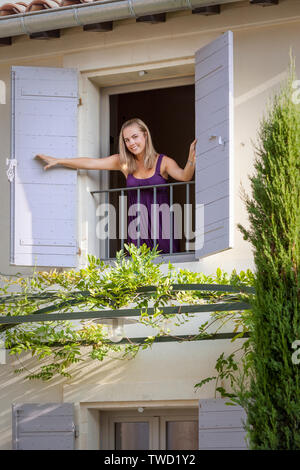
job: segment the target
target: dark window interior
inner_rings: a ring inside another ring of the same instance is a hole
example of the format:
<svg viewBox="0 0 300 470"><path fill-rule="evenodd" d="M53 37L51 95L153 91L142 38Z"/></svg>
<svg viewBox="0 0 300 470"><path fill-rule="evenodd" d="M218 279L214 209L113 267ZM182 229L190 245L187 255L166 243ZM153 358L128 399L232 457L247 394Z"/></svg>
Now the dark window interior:
<svg viewBox="0 0 300 470"><path fill-rule="evenodd" d="M190 144L195 139L195 95L194 85L186 85L188 86L173 87L114 95L110 95L110 154L118 153L118 142L120 129L123 123L132 118L137 117L143 120L150 130L154 146L158 153L162 153L172 158L184 169L188 157ZM120 188L126 186L125 177L119 172L110 171L110 188ZM185 190L183 186L174 187L174 203L185 204ZM121 242L117 240L110 240L110 257L114 257L115 252L121 248ZM118 196L110 195L110 203L118 207ZM180 251L185 253L185 236L180 241ZM194 185L191 185L190 201L194 206ZM170 182L175 181L170 178Z"/></svg>

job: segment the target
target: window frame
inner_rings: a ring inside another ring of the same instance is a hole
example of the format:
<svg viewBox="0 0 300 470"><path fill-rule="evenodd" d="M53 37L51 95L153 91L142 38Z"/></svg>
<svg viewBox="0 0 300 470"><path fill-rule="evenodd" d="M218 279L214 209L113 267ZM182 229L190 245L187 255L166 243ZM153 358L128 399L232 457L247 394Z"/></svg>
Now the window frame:
<svg viewBox="0 0 300 470"><path fill-rule="evenodd" d="M100 410L99 415L99 419L100 437L99 441L100 450L114 450L115 443L114 426L116 422L149 422L149 450L166 450L167 445L166 438L166 425L167 421L198 421L198 416L199 410L195 407L169 409L164 407L160 408L145 408L141 406L145 410L141 413L139 412L137 407L125 410Z"/></svg>
<svg viewBox="0 0 300 470"><path fill-rule="evenodd" d="M160 417L160 429L159 433L160 443L160 449L158 450L167 450L167 422L170 421L195 421L198 423L197 428L197 430L199 430L199 420L197 415L197 417L184 414L185 415L177 414L179 415L171 416L165 416L165 415ZM197 432L198 442L198 447L199 445L199 440L198 431Z"/></svg>
<svg viewBox="0 0 300 470"><path fill-rule="evenodd" d="M110 125L109 106L109 100L111 95L158 89L163 88L169 88L190 85L195 85L195 75L188 75L183 77L164 78L157 80L150 81L142 83L136 82L137 83L124 84L108 87L99 87L100 101L100 137L101 155L109 155L110 144L109 141L109 129ZM160 254L154 262L159 263L177 263L198 261L195 255L195 251L189 252L166 254ZM100 174L100 187L104 189L109 189L109 176L108 171L102 171ZM105 248L105 241L99 241L99 253L101 254ZM115 258L109 258L104 261L108 264L112 264L115 262Z"/></svg>

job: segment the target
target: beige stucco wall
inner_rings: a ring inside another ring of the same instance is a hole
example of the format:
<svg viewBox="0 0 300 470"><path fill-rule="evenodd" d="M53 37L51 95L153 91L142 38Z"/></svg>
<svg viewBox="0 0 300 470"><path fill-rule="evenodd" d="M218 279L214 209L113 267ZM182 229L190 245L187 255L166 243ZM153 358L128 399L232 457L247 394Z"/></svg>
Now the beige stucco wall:
<svg viewBox="0 0 300 470"><path fill-rule="evenodd" d="M247 224L247 215L240 194L240 183L249 192L248 174L252 174L254 157L252 141L256 139L257 128L268 98L277 88L287 71L290 46L296 56L297 72L300 77L300 56L299 39L300 5L292 0L285 0L275 7L265 8L249 6L248 2L224 6L221 15L213 17L203 17L185 12L170 14L167 22L153 26L129 20L115 23L112 33L83 33L80 28L62 30L61 37L47 42L32 40L22 36L15 39L12 46L0 48L0 77L7 85L6 104L0 105L1 125L0 129L1 151L0 185L1 189L0 222L1 245L0 270L3 274L30 273L32 269L9 266L9 184L7 180L5 162L9 154L9 74L11 65L28 65L76 67L81 72L80 89L83 104L79 109L79 156L104 156L107 148L105 137L107 123L100 121L107 102L102 97L103 88L112 83L125 84L134 82L137 70L148 68L156 80L160 78L160 70L171 79L179 78L186 66L187 76L192 77L194 52L230 28L234 34L234 85L235 115L234 133L235 145L235 223ZM223 350L230 351L234 345L226 341L160 344L142 352L132 361L119 361L111 358L99 364L88 360L75 368L73 378L68 380L56 379L48 383L27 382L13 372L14 367L19 367L18 361L10 359L7 365L0 365L0 448L7 449L11 447L11 403L27 402L71 401L77 403L77 419L81 427L79 446L84 449L87 441L89 425L85 411L89 403L93 406L108 406L132 406L142 402L145 406L155 403L166 406L181 400L182 405L196 405L199 398L214 396L213 383L196 392L193 387L201 378L211 375L216 358ZM240 233L236 228L234 249L191 263L177 265L212 275L218 266L230 273L234 269L254 269L251 247L242 238ZM99 187L98 174L81 172L79 179L79 216L78 235L83 254L82 263L86 252L96 252L94 203L90 201L87 189ZM20 360L31 370L36 364L27 356ZM198 320L194 319L190 327L182 330L186 333L197 329ZM138 333L137 327L132 327L131 333Z"/></svg>

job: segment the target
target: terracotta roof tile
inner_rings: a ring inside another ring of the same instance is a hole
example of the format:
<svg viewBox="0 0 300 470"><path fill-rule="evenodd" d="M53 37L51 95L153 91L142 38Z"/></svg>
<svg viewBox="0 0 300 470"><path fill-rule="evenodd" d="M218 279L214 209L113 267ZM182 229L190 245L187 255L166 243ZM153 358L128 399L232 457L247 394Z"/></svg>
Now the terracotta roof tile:
<svg viewBox="0 0 300 470"><path fill-rule="evenodd" d="M26 11L26 12L30 12L42 10L47 9L59 8L60 4L59 0L34 0L27 6Z"/></svg>
<svg viewBox="0 0 300 470"><path fill-rule="evenodd" d="M0 16L5 16L31 12L36 11L47 9L55 9L61 7L83 3L93 3L93 1L100 1L98 0L26 0L16 1L7 2L7 0L0 0Z"/></svg>
<svg viewBox="0 0 300 470"><path fill-rule="evenodd" d="M61 0L61 2L60 6L67 6L75 4L78 4L82 2L79 0Z"/></svg>
<svg viewBox="0 0 300 470"><path fill-rule="evenodd" d="M98 1L96 0L61 0L60 6L66 6L75 4L84 3L93 3L93 1Z"/></svg>
<svg viewBox="0 0 300 470"><path fill-rule="evenodd" d="M27 6L29 2L26 3L22 1L18 2L11 2L3 4L0 8L0 16L4 16L16 14L23 13L26 11Z"/></svg>

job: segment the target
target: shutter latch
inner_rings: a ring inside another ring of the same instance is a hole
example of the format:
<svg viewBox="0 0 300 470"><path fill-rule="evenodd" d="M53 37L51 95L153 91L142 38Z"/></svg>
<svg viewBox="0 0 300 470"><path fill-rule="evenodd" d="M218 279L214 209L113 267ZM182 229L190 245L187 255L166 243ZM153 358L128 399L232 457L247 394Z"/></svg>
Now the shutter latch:
<svg viewBox="0 0 300 470"><path fill-rule="evenodd" d="M225 146L226 142L225 139L221 138L223 137L221 136L211 135L213 136L210 136L209 140L211 141L217 139L218 137L218 144L221 145Z"/></svg>
<svg viewBox="0 0 300 470"><path fill-rule="evenodd" d="M9 181L12 182L14 179L15 174L14 169L17 165L17 160L15 159L6 159L6 165L8 165L9 166L7 170L7 176Z"/></svg>

